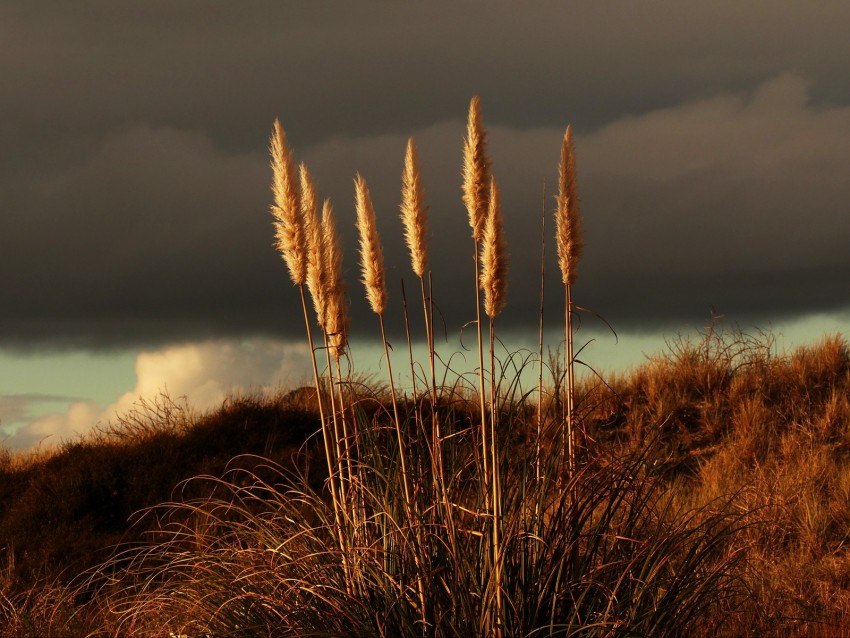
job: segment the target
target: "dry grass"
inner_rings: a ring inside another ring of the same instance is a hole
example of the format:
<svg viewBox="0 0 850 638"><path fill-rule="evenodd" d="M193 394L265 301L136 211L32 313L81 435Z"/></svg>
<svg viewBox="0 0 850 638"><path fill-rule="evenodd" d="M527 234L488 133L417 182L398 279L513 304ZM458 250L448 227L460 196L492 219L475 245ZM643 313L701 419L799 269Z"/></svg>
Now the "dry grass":
<svg viewBox="0 0 850 638"><path fill-rule="evenodd" d="M559 169L559 193L557 199L557 209L555 218L556 228L556 243L563 284L568 285L574 284L577 277L577 266L583 251L583 241L575 162L575 156L572 139L571 129L568 125L563 139Z"/></svg>
<svg viewBox="0 0 850 638"><path fill-rule="evenodd" d="M506 303L508 264L507 245L505 241L498 186L492 177L489 195L489 206L482 239L482 243L480 287L484 295L484 307L487 315L492 319L502 311Z"/></svg>
<svg viewBox="0 0 850 638"><path fill-rule="evenodd" d="M402 180L402 193L401 216L404 228L405 238L411 257L412 270L420 279L426 276L428 264L428 239L427 235L428 217L427 209L424 203L420 172L414 139L410 138L407 145Z"/></svg>
<svg viewBox="0 0 850 638"><path fill-rule="evenodd" d="M342 244L336 228L336 222L333 208L329 200L325 200L323 205L321 222L322 234L322 254L325 261L326 280L325 285L326 308L325 319L325 330L330 340L331 354L338 360L344 354L347 343L349 317L348 313L342 265Z"/></svg>
<svg viewBox="0 0 850 638"><path fill-rule="evenodd" d="M839 336L789 354L777 352L772 337L710 328L698 338L680 337L643 367L605 382L574 381L571 289L582 244L570 128L562 145L556 235L565 296L564 356L551 355L552 388L540 389L538 406L522 386L522 367L544 363L515 352L496 359L494 319L504 305L507 265L497 186L490 175L479 100L472 99L464 151L463 191L474 239L479 352L478 391L434 382L433 334L426 328L431 360L431 403L398 401L383 327L386 293L377 224L365 180L355 182L366 298L380 319L390 388L341 374L349 330L341 251L332 204L326 200L319 217L315 184L302 163L297 187L284 131L276 121L271 142L276 240L301 295L313 358L315 388L266 402L230 402L214 415L200 417L166 402L152 405L48 458L5 459L0 468L0 545L6 551L0 600L0 635L155 637L170 632L195 636L599 636L820 636L850 634L850 551L850 352ZM426 231L413 141L404 160L402 217L428 325L434 320L425 293ZM327 367L319 374L304 291L306 281L323 335ZM490 323L489 369L484 370L480 291ZM284 432L305 444L285 460L276 451ZM261 450L234 456L249 434L265 433ZM116 554L100 564L106 539L117 545ZM77 557L57 569L58 553ZM322 445L307 433L322 431Z"/></svg>
<svg viewBox="0 0 850 638"><path fill-rule="evenodd" d="M488 211L488 200L490 185L490 162L486 150L486 132L483 125L480 108L480 98L476 96L471 99L468 118L467 135L464 143L463 164L463 200L469 215L469 220L473 238L477 243L481 238Z"/></svg>
<svg viewBox="0 0 850 638"><path fill-rule="evenodd" d="M366 291L366 296L373 312L381 316L385 310L387 299L387 292L384 273L383 253L377 227L376 217L368 187L364 179L358 174L355 181L357 224L360 240L360 247L362 278Z"/></svg>
<svg viewBox="0 0 850 638"><path fill-rule="evenodd" d="M286 133L276 118L270 143L271 166L273 174L272 187L274 202L271 209L275 219L276 247L283 257L294 285L304 285L307 273L307 247L300 207L300 192L291 152L288 146Z"/></svg>
<svg viewBox="0 0 850 638"><path fill-rule="evenodd" d="M727 635L850 636L850 560L846 539L850 521L850 414L846 401L835 399L850 396L850 367L846 342L837 336L791 353L777 353L769 334L753 338L738 332L714 330L701 338L680 340L636 370L609 380L616 394L588 382L579 385L577 411L587 426L594 448L581 451L582 464L594 457L593 451L609 456L619 450L642 450L653 439L652 460L644 466L661 472L663 490L678 511L695 511L730 498L745 527L732 538L728 550L747 552L737 574L749 584L752 606L747 614L728 617ZM139 539L154 517L146 517L131 531L126 520L138 509L179 496L181 501L201 503L210 493L202 480L191 482L175 494L171 489L183 478L198 475L222 476L232 455L253 439L255 453L276 455L287 468L309 465L313 491L320 491L324 475L319 446L292 466L299 443L318 427L315 392L299 391L276 399L231 401L212 415L193 415L177 404L144 407L91 440L27 458L12 455L3 470L0 506L0 539L18 539L5 562L6 587L1 611L15 629L0 635L85 635L60 631L76 604L61 582L98 560L98 550L119 540ZM506 543L528 542L521 518L511 523L515 504L530 496L517 491L523 484L521 450L531 450L536 423L534 406L516 407L500 436L515 464L505 484ZM478 405L474 394L447 394L442 420L461 430L473 423ZM386 424L390 397L372 381L356 387L376 389L351 399L368 410L368 423ZM114 626L114 617L87 606L79 617L90 629ZM469 473L461 471L450 483L452 490L468 490ZM57 573L61 556L79 559ZM413 406L404 405L401 420L412 419ZM240 466L256 474L259 466L243 461ZM380 448L387 451L396 447L384 436ZM450 447L446 459L457 458L458 448ZM238 558L219 544L222 557ZM392 476L385 465L380 476ZM40 628L27 634L23 626ZM288 502L285 491L277 499ZM515 544L509 555L518 556Z"/></svg>

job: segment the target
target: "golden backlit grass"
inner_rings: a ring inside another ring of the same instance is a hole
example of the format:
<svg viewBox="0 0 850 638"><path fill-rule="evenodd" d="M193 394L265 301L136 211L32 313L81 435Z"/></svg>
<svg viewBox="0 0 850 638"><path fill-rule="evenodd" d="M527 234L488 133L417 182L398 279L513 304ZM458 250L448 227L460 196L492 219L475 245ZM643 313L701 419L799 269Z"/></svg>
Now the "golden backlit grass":
<svg viewBox="0 0 850 638"><path fill-rule="evenodd" d="M572 290L583 245L571 129L563 135L554 233L565 296L564 337L550 358L551 387L529 392L506 370L545 363L521 352L496 359L496 319L507 302L508 264L500 195L486 151L486 133L477 96L471 102L460 178L473 238L478 349L477 393L465 381L439 386L435 380L432 280L427 268L427 218L413 140L408 143L402 174L401 220L414 274L420 281L430 363L427 393L398 397L383 320L388 301L377 215L365 180L357 174L354 189L365 300L378 316L389 386L364 381L340 364L348 354L349 312L337 218L329 199L322 204L308 167L295 161L280 122L275 121L270 142L275 241L301 298L315 387L277 398L234 401L200 418L164 399L50 455L5 459L0 468L0 546L5 551L0 592L0 636L195 636L597 636L840 635L850 627L850 554L846 550L850 506L850 352L840 336L789 354L777 352L770 334L750 335L712 325L700 336L673 339L667 350L628 374L579 382L574 375ZM489 361L484 361L482 299L489 326ZM277 440L285 431L290 458L281 459ZM62 571L54 562L60 553L76 557ZM104 563L106 540L116 547ZM313 317L308 310L305 289L313 299Z"/></svg>
<svg viewBox="0 0 850 638"><path fill-rule="evenodd" d="M653 439L654 464L678 506L686 509L729 497L748 525L731 546L747 552L749 567L738 574L751 587L751 610L732 619L726 635L802 636L850 636L850 552L845 541L850 517L850 362L847 342L837 335L791 352L778 352L771 334L749 336L734 330L673 340L668 348L632 371L607 377L614 392L591 382L578 383L577 410L598 454L641 448ZM298 467L310 456L314 489L320 490L324 475L321 443L306 456L297 456L299 444L319 426L315 393L302 390L288 397L230 400L218 411L198 416L174 404L152 405L128 416L109 431L65 446L54 452L6 456L0 468L0 546L4 547L0 636L83 636L81 624L64 624L72 610L90 631L114 626L115 618L94 601L80 611L65 585L86 566L96 564L105 554L101 551L121 539L138 540L157 520L146 516L131 531L127 523L133 511L162 502L196 498L208 493L195 481L196 491L172 491L183 478L205 474L220 477L234 452L251 452L278 459L283 466ZM515 411L512 439L520 445L537 429L535 411ZM471 422L477 409L473 401L458 404L453 420ZM260 464L243 457L238 466L257 473ZM389 394L378 392L376 405L389 405ZM546 419L556 417L554 401Z"/></svg>

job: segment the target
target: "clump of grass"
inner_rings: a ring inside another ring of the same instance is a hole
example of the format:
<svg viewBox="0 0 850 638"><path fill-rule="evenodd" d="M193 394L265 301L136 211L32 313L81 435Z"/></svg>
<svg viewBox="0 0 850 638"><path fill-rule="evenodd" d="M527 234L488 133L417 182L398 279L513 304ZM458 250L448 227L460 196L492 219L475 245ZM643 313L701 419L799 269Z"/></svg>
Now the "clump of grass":
<svg viewBox="0 0 850 638"><path fill-rule="evenodd" d="M1 636L200 636L205 623L223 635L281 635L313 600L319 610L308 620L320 635L392 635L397 626L413 635L485 635L481 623L495 603L487 493L482 493L477 394L441 387L440 418L461 434L446 439L445 492L432 485L427 436L418 432L414 405L399 402L411 474L413 518L407 517L389 392L373 381L351 384L347 399L357 411L361 452L355 471L362 496L348 551L341 551L325 472L319 420L315 391L304 388L272 398L231 398L218 410L205 416L162 401L135 410L110 427L48 454L11 455L0 468ZM836 335L790 353L777 352L774 337L712 327L701 337L681 337L637 370L608 379L613 391L584 380L577 385L577 413L596 445L578 458L576 474L559 489L560 409L549 404L541 450L541 481L535 481L536 407L519 398L501 402L498 421L502 480L502 589L505 635L570 635L552 622L552 601L557 600L556 621L573 622L573 635L663 635L665 623L683 636L850 636L848 525L850 408L839 398L850 396L850 369L846 339ZM104 557L103 549L120 541L127 552L107 564L90 586L67 588L67 580ZM693 547L702 552L696 580L680 581L694 563L685 561ZM148 510L129 531L125 521L132 512L160 502L172 503ZM659 611L676 609L675 592L691 591L679 599L685 612L671 620ZM167 584L179 587L195 577L182 598L170 596ZM560 574L561 597L550 595ZM608 615L592 611L605 602ZM230 459L239 450L256 454ZM418 581L426 584L422 606ZM582 609L571 619L569 605Z"/></svg>
<svg viewBox="0 0 850 638"><path fill-rule="evenodd" d="M573 148L569 126L562 142L555 235L566 298L563 360L557 348L550 364L555 386L548 404L540 381L537 405L508 370L532 364L534 355L495 357L495 321L506 302L507 262L498 191L486 153L478 98L472 99L464 155L464 192L474 244L479 352L477 390L435 383L432 296L427 250L427 223L413 141L408 142L402 181L402 219L414 274L419 278L430 358L431 432L424 424L426 404L397 397L383 323L387 297L376 214L364 179L354 181L366 297L379 319L387 364L388 388L341 369L348 347L348 315L336 218L329 200L319 210L317 189L306 165L296 170L282 127L275 121L271 143L276 243L300 293L316 386L273 401L231 400L211 417L198 416L169 402L147 406L50 457L0 458L0 548L0 638L11 636L348 636L850 636L850 554L846 545L850 513L850 350L840 335L790 354L778 353L772 336L725 332L712 323L700 338L680 337L637 370L602 383L574 379L571 294L582 245ZM71 548L92 563L104 555L91 548L124 539L116 555L73 585L35 573ZM489 363L484 362L481 305L489 321ZM576 427L596 444L577 453ZM126 531L125 518L142 507L134 529ZM278 446L286 437L287 452L297 463L285 463ZM105 536L78 528L94 521ZM314 324L322 331L318 348L311 339ZM295 451L317 429L323 436ZM23 577L42 586L16 587ZM45 529L62 542L45 543Z"/></svg>
<svg viewBox="0 0 850 638"><path fill-rule="evenodd" d="M342 258L332 205L326 200L319 218L315 186L307 168L301 165L297 208L291 156L278 123L271 143L278 244L300 290L309 335L304 286L309 290L324 341L325 371L314 367L317 395L327 386L328 413L321 416L328 489L313 489L305 475L268 464L261 470L237 469L221 478L196 479L205 485L201 498L179 499L147 512L161 523L147 544L128 550L117 559L125 566L103 590L123 635L152 636L165 626L200 635L511 636L712 635L741 604L749 591L738 576L746 554L733 542L744 529L743 517L721 499L681 508L661 475L652 471L656 453L645 451L576 456L572 437L575 424L571 292L582 244L571 132L567 127L561 155L556 235L566 299L565 335L566 413L544 421L516 379L506 380L506 366L524 366L513 357L497 366L495 320L506 303L507 257L498 190L487 154L479 98L471 100L464 151L463 193L473 237L479 365L477 397L458 387L437 387L434 372L433 323L424 285L427 264L426 225L414 145L409 141L403 171L402 218L415 274L420 280L431 369L431 433L423 427L420 405L397 400L383 322L387 296L376 216L365 180L357 175L355 189L362 269L368 302L378 316L389 375L389 394L354 386L339 367L347 349L348 321L342 282ZM489 367L484 363L482 298L489 325ZM303 232L304 255L293 248L295 231Z"/></svg>
<svg viewBox="0 0 850 638"><path fill-rule="evenodd" d="M165 624L191 634L227 635L452 636L489 635L497 631L507 635L604 636L625 632L651 636L710 635L731 618L718 612L737 608L748 591L734 575L744 554L726 551L730 538L740 531L742 518L720 503L695 510L677 510L660 479L647 472L646 457L636 456L574 472L564 491L553 480L528 494L520 481L505 482L501 592L504 599L503 615L497 628L489 620L494 612L496 582L480 570L488 545L473 507L479 498L462 466L450 488L454 526L439 518L418 537L408 530L403 508L392 505L400 491L399 475L385 459L370 458L371 473L364 473L361 507L373 515L361 518L355 539L344 556L336 546L332 508L319 493L304 489L303 479L277 468L265 477L241 470L219 480L207 478L213 497L163 505L154 512L163 523L154 543L132 550L113 604L119 615L116 624L125 635L152 636ZM528 499L539 499L545 515L538 520L538 534L530 534L524 519ZM500 465L519 479L533 466L525 459ZM466 453L474 455L475 437L467 437ZM417 582L426 582L424 612ZM546 458L547 468L561 462L555 457Z"/></svg>

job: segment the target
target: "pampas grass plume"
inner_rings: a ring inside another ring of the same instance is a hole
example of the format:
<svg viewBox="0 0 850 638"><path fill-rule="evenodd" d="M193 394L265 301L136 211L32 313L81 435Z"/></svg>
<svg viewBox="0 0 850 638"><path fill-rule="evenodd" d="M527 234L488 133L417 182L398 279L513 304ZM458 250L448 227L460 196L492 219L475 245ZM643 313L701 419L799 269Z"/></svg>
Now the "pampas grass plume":
<svg viewBox="0 0 850 638"><path fill-rule="evenodd" d="M355 179L357 226L359 232L362 275L362 280L365 286L368 300L373 311L377 314L383 314L386 305L387 295L384 274L383 254L377 229L375 214L368 186L364 178L358 173Z"/></svg>
<svg viewBox="0 0 850 638"><path fill-rule="evenodd" d="M303 219L307 250L307 272L306 283L313 300L319 326L324 330L326 328L327 300L326 296L327 284L326 260L324 256L325 245L322 238L323 234L322 224L319 218L315 186L308 168L302 163L299 168L301 198L300 203L301 214Z"/></svg>
<svg viewBox="0 0 850 638"><path fill-rule="evenodd" d="M275 246L281 254L288 268L293 284L304 285L307 273L307 254L303 221L300 209L300 194L291 152L288 146L286 134L276 117L270 143L271 165L273 173L272 189L274 200L271 210L274 217L275 237Z"/></svg>
<svg viewBox="0 0 850 638"><path fill-rule="evenodd" d="M572 139L571 129L568 125L563 139L559 169L559 193L557 199L557 208L555 217L556 227L556 241L562 280L565 285L571 285L575 282L577 275L577 265L583 251L583 241L575 165L575 158Z"/></svg>
<svg viewBox="0 0 850 638"><path fill-rule="evenodd" d="M467 136L464 143L463 166L463 200L467 208L473 237L476 241L480 240L488 210L488 194L490 178L490 162L486 155L486 134L482 121L480 110L480 98L476 96L471 99L468 118Z"/></svg>
<svg viewBox="0 0 850 638"><path fill-rule="evenodd" d="M484 293L484 305L486 314L491 318L499 314L506 304L507 276L508 266L507 247L504 237L503 220L500 208L500 199L499 190L495 179L491 177L489 196L489 207L482 238L481 273L481 279L480 286Z"/></svg>
<svg viewBox="0 0 850 638"><path fill-rule="evenodd" d="M325 286L326 303L325 324L325 330L328 335L331 347L331 351L337 360L341 357L347 344L347 336L349 325L348 313L345 298L345 289L342 268L342 252L341 241L337 231L333 208L329 200L324 200L321 223L321 235L324 263L326 271Z"/></svg>
<svg viewBox="0 0 850 638"><path fill-rule="evenodd" d="M424 277L428 264L428 248L427 231L428 213L424 203L415 143L412 137L408 139L402 181L402 196L401 213L405 234L405 239L411 255L412 269L417 276Z"/></svg>

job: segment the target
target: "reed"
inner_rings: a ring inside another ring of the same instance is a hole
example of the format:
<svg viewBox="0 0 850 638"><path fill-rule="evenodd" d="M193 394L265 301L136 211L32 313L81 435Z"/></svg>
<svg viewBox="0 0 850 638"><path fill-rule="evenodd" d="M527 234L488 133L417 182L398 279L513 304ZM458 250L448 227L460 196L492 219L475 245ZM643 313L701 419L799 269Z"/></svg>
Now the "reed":
<svg viewBox="0 0 850 638"><path fill-rule="evenodd" d="M429 353L430 385L433 410L436 399L435 360L433 330L433 312L429 310L427 300L432 294L430 288L426 297L425 278L428 274L428 261L429 257L428 244L428 210L424 202L420 171L414 139L410 137L407 144L402 177L402 201L400 207L405 239L410 255L412 269L419 279L423 306L423 313Z"/></svg>
<svg viewBox="0 0 850 638"><path fill-rule="evenodd" d="M412 270L419 279L427 345L430 377L429 390L431 401L432 433L432 445L438 476L444 476L441 469L442 461L441 442L442 434L437 416L437 387L435 369L435 349L433 325L433 291L429 277L428 292L426 296L425 276L430 274L428 270L428 210L425 204L420 171L415 143L412 137L407 140L402 181L401 219L403 224L405 240L409 250ZM412 375L415 383L415 373L412 369Z"/></svg>
<svg viewBox="0 0 850 638"><path fill-rule="evenodd" d="M358 174L355 180L355 192L357 220L357 227L359 232L362 275L367 297L372 310L378 317L389 379L395 427L402 473L406 506L409 508L411 499L405 449L397 402L390 355L383 318L387 297L384 270L383 256L374 209L366 181Z"/></svg>
<svg viewBox="0 0 850 638"><path fill-rule="evenodd" d="M541 479L540 452L543 430L543 405L544 401L543 380L544 317L545 303L545 262L546 254L545 250L546 244L546 185L544 180L542 189L541 204L541 225L540 244L541 248L540 263L540 293L538 339L538 374L537 411L535 445L535 482L539 483Z"/></svg>
<svg viewBox="0 0 850 638"><path fill-rule="evenodd" d="M499 189L495 178L491 178L489 196L489 207L482 238L480 288L484 295L484 306L485 312L490 319L494 319L504 308L506 303L508 262L507 245L505 241Z"/></svg>
<svg viewBox="0 0 850 638"><path fill-rule="evenodd" d="M281 254L288 268L293 284L301 287L305 282L307 271L307 258L304 223L300 211L300 189L296 175L291 151L288 145L286 134L278 119L275 119L270 144L271 166L273 175L272 188L274 199L271 209L274 217L275 237L275 245Z"/></svg>
<svg viewBox="0 0 850 638"><path fill-rule="evenodd" d="M475 288L476 292L476 321L478 346L479 396L481 417L482 455L485 476L489 476L488 450L486 430L486 417L481 302L478 292L479 262L479 246L489 206L488 198L490 183L490 162L486 153L486 132L483 125L480 109L480 97L474 96L470 103L467 126L467 135L464 143L463 162L463 200L468 212L474 247Z"/></svg>
<svg viewBox="0 0 850 638"><path fill-rule="evenodd" d="M325 284L326 308L325 323L326 331L330 339L331 353L338 363L345 353L348 342L349 318L342 264L342 244L337 229L333 207L328 199L323 204L321 221L322 237L322 248L325 264L326 280Z"/></svg>
<svg viewBox="0 0 850 638"><path fill-rule="evenodd" d="M322 240L322 227L314 181L307 166L303 163L299 167L300 189L300 206L304 227L307 262L306 284L312 298L317 322L322 331L326 331L327 299L327 274L326 261L324 257L324 244Z"/></svg>
<svg viewBox="0 0 850 638"><path fill-rule="evenodd" d="M270 143L273 201L272 209L277 247L286 263L293 283L298 286L311 358L311 363L321 424L322 437L329 483L337 528L341 525L342 506L335 479L337 462L339 455L338 439L331 431L331 425L325 414L325 399L317 363L305 292L305 284L311 290L316 312L323 327L324 305L322 251L316 208L315 188L307 167L301 164L296 178L292 153L288 146L286 134L279 120L275 119Z"/></svg>
<svg viewBox="0 0 850 638"><path fill-rule="evenodd" d="M502 499L500 470L501 466L498 436L498 403L496 377L497 371L495 360L495 318L503 309L506 302L508 259L501 212L499 191L495 178L491 177L488 212L482 236L481 259L480 288L484 295L484 308L489 320L490 405L490 462L492 469L491 487L492 495L491 505L492 525L492 547L496 605L494 633L501 636L503 628L502 587L502 566L503 558L500 540Z"/></svg>
<svg viewBox="0 0 850 638"><path fill-rule="evenodd" d="M348 323L349 319L348 315L342 266L342 245L337 229L333 206L328 199L323 203L320 227L320 233L315 246L319 251L319 258L322 262L322 296L324 300L324 326L326 341L326 353L330 386L332 390L336 386L338 404L332 404L337 441L342 443L341 456L345 463L347 484L353 483L353 470L351 456L351 434L348 430L348 421L346 414L340 360L343 356L347 345ZM336 381L334 381L331 357L336 370Z"/></svg>
<svg viewBox="0 0 850 638"><path fill-rule="evenodd" d="M563 420L564 424L564 443L568 466L571 472L575 469L574 412L575 388L573 330L573 317L572 286L577 277L577 266L583 251L583 241L575 165L575 159L571 130L568 125L563 138L559 168L559 191L555 216L557 249L563 284L565 288L565 366L567 381Z"/></svg>

